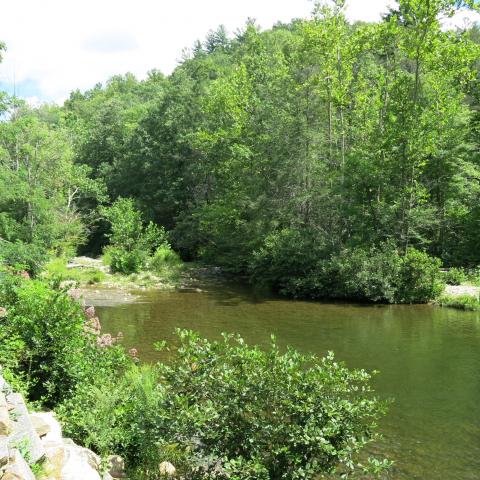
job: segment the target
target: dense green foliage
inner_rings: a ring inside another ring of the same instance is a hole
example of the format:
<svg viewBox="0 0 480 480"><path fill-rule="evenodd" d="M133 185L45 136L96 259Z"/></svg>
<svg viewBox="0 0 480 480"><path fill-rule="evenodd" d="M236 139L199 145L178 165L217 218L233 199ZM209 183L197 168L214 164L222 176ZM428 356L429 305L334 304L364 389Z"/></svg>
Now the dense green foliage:
<svg viewBox="0 0 480 480"><path fill-rule="evenodd" d="M35 242L57 252L86 241L87 249L100 253L108 226L98 218L98 206L131 197L146 221L166 228L174 248L185 259L201 259L299 297L352 297L380 301L424 301L433 295L430 265L437 264L418 251L440 259L445 266L476 267L480 262L480 158L479 153L480 97L480 29L442 30L440 19L452 16L459 7L475 8L474 2L403 0L379 23L348 23L343 13L344 1L316 2L312 18L279 25L263 32L251 21L231 39L222 27L194 46L168 78L153 70L143 82L129 74L112 78L106 86L72 94L62 107L43 107L32 110L12 99L0 129L0 238L11 241ZM130 245L112 248L113 269L134 272L147 261L140 249ZM403 264L401 278L388 278L406 254L423 266ZM330 271L340 272L335 285L325 285ZM415 273L420 273L418 294L412 294ZM366 266L368 254L379 269ZM280 260L268 266L267 258Z"/></svg>
<svg viewBox="0 0 480 480"><path fill-rule="evenodd" d="M310 479L320 472L355 471L364 469L357 462L357 453L376 436L373 427L383 408L368 387L369 375L363 371L350 371L334 361L333 354L321 360L290 350L282 354L274 343L268 351L247 347L239 337L225 336L223 341L211 343L188 331L179 331L180 345L171 352L168 362L129 371L119 387L108 381L93 391L83 390L66 405L65 415L68 420L68 434L77 437L87 431L87 444L97 448L120 452L139 478L156 479L158 463L173 459L183 478L196 479ZM371 460L363 467L370 471L381 471L389 463Z"/></svg>
<svg viewBox="0 0 480 480"><path fill-rule="evenodd" d="M86 315L79 302L74 300L64 291L37 280L26 280L19 276L2 275L0 286L0 306L7 310L0 320L0 363L3 368L2 373L9 377L23 380L28 389L30 398L51 407L60 403L71 396L79 384L88 383L99 377L110 376L126 365L126 357L120 348L114 347L103 349L97 345L97 334L85 327L87 323Z"/></svg>
<svg viewBox="0 0 480 480"><path fill-rule="evenodd" d="M335 361L332 354L322 359L289 350L281 352L273 340L269 349L249 347L238 336L225 336L222 341L210 342L189 331L178 331L178 344L165 351L165 361L152 366L140 366L131 360L109 335L101 335L92 309L83 309L77 301L56 286L16 276L4 276L0 285L0 304L3 308L0 317L0 363L3 367L2 374L28 394L30 399L57 410L63 421L66 434L104 455L115 453L124 455L133 479L158 479L160 462L173 460L182 478L202 480L225 479L249 480L310 479L321 473L381 472L390 462L364 459L360 465L359 454L366 445L377 438L376 422L383 414L385 405L375 397L370 386L370 375L362 370L350 370Z"/></svg>

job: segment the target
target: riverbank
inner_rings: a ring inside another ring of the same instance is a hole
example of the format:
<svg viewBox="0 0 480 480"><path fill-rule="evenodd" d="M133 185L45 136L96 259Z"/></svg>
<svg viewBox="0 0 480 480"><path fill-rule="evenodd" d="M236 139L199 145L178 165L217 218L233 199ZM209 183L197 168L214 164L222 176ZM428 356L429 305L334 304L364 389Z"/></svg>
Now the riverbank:
<svg viewBox="0 0 480 480"><path fill-rule="evenodd" d="M31 411L23 395L15 391L4 379L0 373L0 478L12 480L20 479L25 480L45 479L52 480L109 480L126 477L121 457L113 455L103 459L92 451L77 444L70 439L63 437L61 424L57 419L54 412L49 411L35 412Z"/></svg>
<svg viewBox="0 0 480 480"><path fill-rule="evenodd" d="M480 287L465 284L463 285L447 285L443 294L435 302L438 306L453 308L468 311L480 311Z"/></svg>
<svg viewBox="0 0 480 480"><path fill-rule="evenodd" d="M110 268L102 258L97 259L85 256L68 259L62 258L56 258L47 263L41 276L45 278L58 278L62 281L69 281L76 282L82 288L90 286L96 286L103 289L122 290L160 289L169 290L181 286L188 274L190 267L183 263L172 265L165 264L156 271L142 271L128 275L120 273L113 273Z"/></svg>

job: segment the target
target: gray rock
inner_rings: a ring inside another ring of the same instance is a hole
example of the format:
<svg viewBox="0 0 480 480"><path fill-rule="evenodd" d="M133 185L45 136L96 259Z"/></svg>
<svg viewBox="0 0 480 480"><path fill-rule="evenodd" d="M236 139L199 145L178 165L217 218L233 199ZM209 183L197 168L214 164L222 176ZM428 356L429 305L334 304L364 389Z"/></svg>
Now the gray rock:
<svg viewBox="0 0 480 480"><path fill-rule="evenodd" d="M7 464L8 463L9 455L8 442L8 438L3 438L5 439L0 439L0 468Z"/></svg>
<svg viewBox="0 0 480 480"><path fill-rule="evenodd" d="M35 430L40 437L42 437L46 435L51 431L51 427L50 426L42 417L42 416L35 413L31 414L30 415L30 419L33 426Z"/></svg>
<svg viewBox="0 0 480 480"><path fill-rule="evenodd" d="M20 444L24 445L28 450L28 461L33 464L42 459L45 455L45 450L43 447L39 437L32 424L27 408L23 399L22 395L14 393L7 396L7 402L11 407L10 415L13 420L12 425L12 433L9 439L9 444L14 447Z"/></svg>
<svg viewBox="0 0 480 480"><path fill-rule="evenodd" d="M98 471L100 467L100 458L88 449L75 445L64 445L56 447L47 448L46 453L48 461L53 471L57 472L56 476L57 480L102 480Z"/></svg>
<svg viewBox="0 0 480 480"><path fill-rule="evenodd" d="M17 478L23 480L35 480L35 477L29 466L18 450L12 449L10 452L10 459L5 471L4 475L2 476L2 480L7 479L16 480Z"/></svg>
<svg viewBox="0 0 480 480"><path fill-rule="evenodd" d="M107 458L109 469L109 473L111 477L116 478L126 478L127 476L125 472L125 464L124 460L121 456L117 455L112 455Z"/></svg>
<svg viewBox="0 0 480 480"><path fill-rule="evenodd" d="M10 417L6 400L5 396L1 390L0 393L0 437L9 435L11 431L11 426Z"/></svg>

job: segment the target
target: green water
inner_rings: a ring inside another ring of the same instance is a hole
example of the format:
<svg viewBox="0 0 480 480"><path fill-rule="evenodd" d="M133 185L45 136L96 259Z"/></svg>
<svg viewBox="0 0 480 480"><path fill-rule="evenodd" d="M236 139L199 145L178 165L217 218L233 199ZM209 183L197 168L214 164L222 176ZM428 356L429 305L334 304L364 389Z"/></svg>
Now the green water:
<svg viewBox="0 0 480 480"><path fill-rule="evenodd" d="M104 330L113 333L123 331L126 347L136 346L143 361L151 361L157 357L152 344L161 339L172 339L175 327L191 328L210 338L217 338L221 332L239 332L249 343L266 344L273 332L281 345L290 345L305 352L314 352L321 355L331 349L350 366L380 371L374 382L381 397L396 399L382 424L385 439L373 448L395 461L396 465L388 479L467 480L480 479L480 314L426 306L368 306L344 304L326 304L257 297L246 288L218 284L203 293L159 292L141 294L137 303L112 306L97 306Z"/></svg>

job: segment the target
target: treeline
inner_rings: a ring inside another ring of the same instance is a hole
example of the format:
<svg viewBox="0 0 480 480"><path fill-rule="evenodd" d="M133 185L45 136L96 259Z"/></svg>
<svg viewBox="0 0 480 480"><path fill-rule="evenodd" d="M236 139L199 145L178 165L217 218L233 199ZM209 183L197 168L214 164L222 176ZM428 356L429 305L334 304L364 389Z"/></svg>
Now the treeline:
<svg viewBox="0 0 480 480"><path fill-rule="evenodd" d="M475 8L474 2L401 0L398 8L376 24L348 23L342 12L343 2L317 3L311 20L296 20L262 32L252 20L231 38L222 27L197 44L168 78L153 70L146 80L138 81L131 75L119 76L86 92L74 92L62 107L12 108L1 126L0 181L9 186L0 190L0 237L28 241L37 237L53 246L74 238L83 240L88 251L100 250L106 225L94 219L98 204L121 197L132 197L146 218L168 229L171 242L184 259L201 259L265 283L294 296L366 298L377 301L412 301L425 299L407 292L426 288L428 298L438 289L431 269L439 266L425 255L439 258L445 266L473 267L480 263L479 49L480 33L478 26L461 30L442 30L440 19L451 16L459 7ZM37 129L43 130L44 156L35 156ZM32 158L46 179L31 181ZM411 259L426 266L419 276L411 271ZM66 174L51 175L55 163L68 166ZM76 219L87 219L88 231L76 229ZM19 194L13 182L20 182L26 195ZM62 228L53 232L58 220Z"/></svg>

